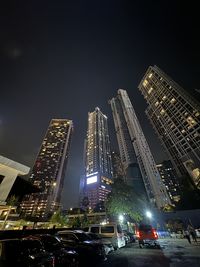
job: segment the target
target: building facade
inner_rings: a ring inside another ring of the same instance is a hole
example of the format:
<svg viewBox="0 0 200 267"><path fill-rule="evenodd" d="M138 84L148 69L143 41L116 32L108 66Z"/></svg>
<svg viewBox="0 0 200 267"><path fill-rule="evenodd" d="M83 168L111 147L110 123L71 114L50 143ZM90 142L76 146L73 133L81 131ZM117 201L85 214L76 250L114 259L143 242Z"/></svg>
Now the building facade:
<svg viewBox="0 0 200 267"><path fill-rule="evenodd" d="M85 144L85 170L84 195L88 196L89 202L90 207L94 209L98 203L106 201L107 194L111 191L112 177L112 168L111 157L110 142L108 128L107 118L101 111L97 106L94 111L88 113L88 125L87 136Z"/></svg>
<svg viewBox="0 0 200 267"><path fill-rule="evenodd" d="M52 119L48 128L45 136L42 143L39 153L37 157L31 174L30 179L34 185L38 187L42 191L39 193L34 193L26 196L23 201L21 205L22 213L26 216L42 218L45 218L50 215L56 210L60 207L61 195L64 183L64 179L66 170L66 166L68 158L72 132L73 128L72 120L62 119Z"/></svg>
<svg viewBox="0 0 200 267"><path fill-rule="evenodd" d="M127 175L128 184L132 185L136 192L141 195L146 194L151 203L159 208L161 208L171 203L158 171L154 160L136 115L127 93L125 90L119 89L116 97L110 100L118 142L120 154L123 163L128 174Z"/></svg>
<svg viewBox="0 0 200 267"><path fill-rule="evenodd" d="M119 153L115 151L112 151L111 156L112 161L113 175L113 181L118 180L116 179L120 179L124 180L125 183L126 181L126 173Z"/></svg>
<svg viewBox="0 0 200 267"><path fill-rule="evenodd" d="M177 176L176 172L170 160L166 160L161 163L156 165L159 172L164 185L165 185L167 192L172 202L172 203L176 204L180 199L180 187L179 180Z"/></svg>
<svg viewBox="0 0 200 267"><path fill-rule="evenodd" d="M0 156L0 205L6 205L7 200L11 195L12 190L17 180L19 180L18 176L22 176L22 177L28 174L30 170L30 168L26 166L14 161L2 156Z"/></svg>
<svg viewBox="0 0 200 267"><path fill-rule="evenodd" d="M146 72L138 87L145 99L148 105L146 113L154 128L177 172L179 177L188 174L190 175L192 183L198 188L200 188L200 104L182 88L160 69L156 66L150 66Z"/></svg>

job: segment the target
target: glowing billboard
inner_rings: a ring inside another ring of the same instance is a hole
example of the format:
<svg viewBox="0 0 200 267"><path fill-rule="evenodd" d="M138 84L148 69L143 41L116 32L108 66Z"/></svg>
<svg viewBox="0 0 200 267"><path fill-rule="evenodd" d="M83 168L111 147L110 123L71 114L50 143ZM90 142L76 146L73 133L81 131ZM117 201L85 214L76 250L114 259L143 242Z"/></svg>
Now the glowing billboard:
<svg viewBox="0 0 200 267"><path fill-rule="evenodd" d="M97 182L97 175L93 175L95 176L88 177L87 180L87 184L91 184Z"/></svg>

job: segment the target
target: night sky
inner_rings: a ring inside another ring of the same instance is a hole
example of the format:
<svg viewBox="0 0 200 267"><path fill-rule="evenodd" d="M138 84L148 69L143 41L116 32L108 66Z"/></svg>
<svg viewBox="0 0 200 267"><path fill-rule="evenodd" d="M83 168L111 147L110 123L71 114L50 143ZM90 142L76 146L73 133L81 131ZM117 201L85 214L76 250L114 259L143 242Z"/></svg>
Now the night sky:
<svg viewBox="0 0 200 267"><path fill-rule="evenodd" d="M112 146L116 147L116 140L113 128L113 120L108 100L115 96L118 88L126 89L133 104L157 163L168 158L162 150L144 113L146 105L137 87L149 65L157 65L184 88L191 92L200 88L200 53L198 9L194 1L165 1L127 1L123 0L79 1L36 0L32 1L7 1L5 6L1 6L0 25L0 154L28 166L32 167L48 125L52 118L63 118L72 119L74 123L74 129L63 195L63 207L77 206L80 175L83 173L83 146L87 128L87 114L97 106L108 116Z"/></svg>

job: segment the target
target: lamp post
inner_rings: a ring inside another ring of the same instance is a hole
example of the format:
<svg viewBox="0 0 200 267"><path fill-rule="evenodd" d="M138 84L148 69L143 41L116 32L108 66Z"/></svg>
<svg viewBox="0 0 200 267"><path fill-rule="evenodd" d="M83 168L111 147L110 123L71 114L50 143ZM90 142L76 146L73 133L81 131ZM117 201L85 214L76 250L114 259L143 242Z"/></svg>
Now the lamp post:
<svg viewBox="0 0 200 267"><path fill-rule="evenodd" d="M124 217L123 215L119 215L119 217L118 218L120 223L123 223Z"/></svg>

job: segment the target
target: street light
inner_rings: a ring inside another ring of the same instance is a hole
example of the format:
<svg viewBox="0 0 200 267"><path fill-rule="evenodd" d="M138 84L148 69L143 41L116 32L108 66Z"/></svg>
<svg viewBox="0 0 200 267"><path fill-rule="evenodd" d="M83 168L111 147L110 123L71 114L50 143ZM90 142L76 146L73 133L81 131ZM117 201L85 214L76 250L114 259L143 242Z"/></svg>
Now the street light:
<svg viewBox="0 0 200 267"><path fill-rule="evenodd" d="M146 214L147 218L151 219L152 217L152 213L150 211L146 211Z"/></svg>
<svg viewBox="0 0 200 267"><path fill-rule="evenodd" d="M119 217L118 218L121 223L123 222L124 218L124 216L123 215L119 215Z"/></svg>

